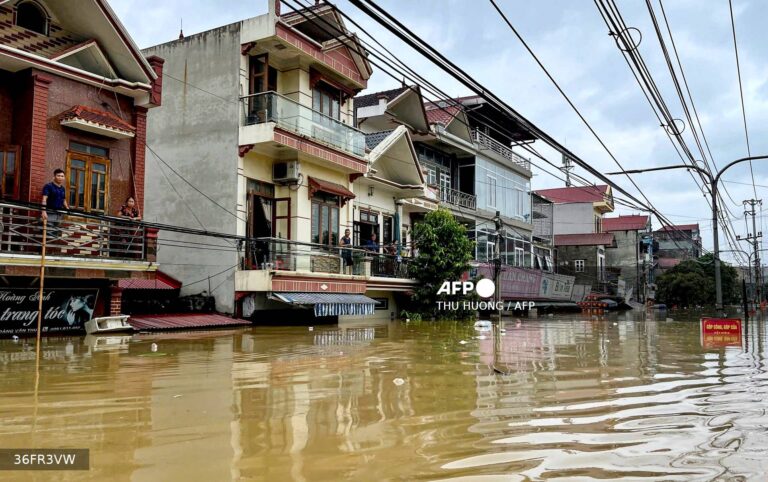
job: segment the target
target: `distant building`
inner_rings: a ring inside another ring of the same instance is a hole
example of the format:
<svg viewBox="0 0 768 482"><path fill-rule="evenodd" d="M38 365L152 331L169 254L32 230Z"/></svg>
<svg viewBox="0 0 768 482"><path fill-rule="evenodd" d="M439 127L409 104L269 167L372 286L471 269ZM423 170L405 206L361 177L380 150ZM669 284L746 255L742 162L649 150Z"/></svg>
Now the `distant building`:
<svg viewBox="0 0 768 482"><path fill-rule="evenodd" d="M536 190L535 194L552 202L552 230L556 252L555 257L555 264L558 273L577 277L574 283L589 286L595 291L606 292L608 287L606 256L606 250L614 245L614 234L603 232L603 216L613 211L614 206L611 186L605 185L597 186L569 187Z"/></svg>
<svg viewBox="0 0 768 482"><path fill-rule="evenodd" d="M613 233L586 233L578 234L554 235L557 251L557 273L574 276L576 284L591 285L592 291L607 292L608 288L607 284L608 280L606 268L606 250L615 246L615 241Z"/></svg>
<svg viewBox="0 0 768 482"><path fill-rule="evenodd" d="M603 231L614 234L615 246L606 250L606 260L609 272L617 274L617 281L621 280L625 289L625 293L632 293L631 299L643 299L642 294L645 285L644 278L648 274L641 245L641 238L644 233L650 233L651 227L650 217L645 215L628 215L603 219Z"/></svg>
<svg viewBox="0 0 768 482"><path fill-rule="evenodd" d="M550 200L532 191L531 198L533 231L532 242L533 246L534 262L539 264L540 268L549 271L554 270L554 203Z"/></svg>
<svg viewBox="0 0 768 482"><path fill-rule="evenodd" d="M658 244L658 248L654 253L656 276L663 274L683 261L690 259L696 259L702 255L702 249L699 224L690 224L671 226L666 226L653 232L654 239Z"/></svg>

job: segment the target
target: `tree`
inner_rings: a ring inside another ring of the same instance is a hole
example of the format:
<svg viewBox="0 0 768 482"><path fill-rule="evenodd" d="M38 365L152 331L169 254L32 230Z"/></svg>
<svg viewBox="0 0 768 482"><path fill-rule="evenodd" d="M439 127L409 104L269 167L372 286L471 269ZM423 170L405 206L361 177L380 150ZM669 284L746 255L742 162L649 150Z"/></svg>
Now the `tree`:
<svg viewBox="0 0 768 482"><path fill-rule="evenodd" d="M713 255L708 254L695 260L688 260L682 262L657 279L657 294L658 300L669 305L680 305L685 306L714 304L716 294L715 290L714 259ZM734 304L740 299L736 270L728 264L721 261L721 274L723 297L723 304Z"/></svg>
<svg viewBox="0 0 768 482"><path fill-rule="evenodd" d="M412 262L412 273L417 282L412 296L413 308L424 316L432 316L436 318L466 318L469 313L462 311L437 310L437 301L464 301L468 299L442 294L438 296L437 292L445 281L458 281L470 268L470 262L473 258L474 250L474 242L468 238L465 226L459 223L448 210L441 208L427 214L422 222L415 224L413 230L413 242L419 253Z"/></svg>

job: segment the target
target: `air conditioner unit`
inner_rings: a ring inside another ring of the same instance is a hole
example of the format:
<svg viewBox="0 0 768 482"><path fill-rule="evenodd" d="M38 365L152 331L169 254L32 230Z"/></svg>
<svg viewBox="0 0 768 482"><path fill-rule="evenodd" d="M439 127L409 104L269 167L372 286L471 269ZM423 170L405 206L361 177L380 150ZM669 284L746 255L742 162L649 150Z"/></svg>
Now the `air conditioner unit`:
<svg viewBox="0 0 768 482"><path fill-rule="evenodd" d="M295 160L294 161L280 162L273 163L273 181L277 183L287 183L298 182L299 178L299 161Z"/></svg>

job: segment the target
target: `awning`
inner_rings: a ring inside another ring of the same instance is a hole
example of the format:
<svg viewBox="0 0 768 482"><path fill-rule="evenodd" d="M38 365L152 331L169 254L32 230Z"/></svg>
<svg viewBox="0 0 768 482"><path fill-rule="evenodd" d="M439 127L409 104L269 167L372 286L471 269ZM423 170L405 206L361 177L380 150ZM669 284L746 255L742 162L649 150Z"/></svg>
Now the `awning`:
<svg viewBox="0 0 768 482"><path fill-rule="evenodd" d="M273 293L272 297L287 304L303 306L314 306L314 316L364 315L373 315L376 303L376 301L363 295L357 294L313 293L305 293Z"/></svg>
<svg viewBox="0 0 768 482"><path fill-rule="evenodd" d="M343 186L339 184L315 178L310 176L308 179L309 181L309 194L310 198L317 192L324 192L330 194L339 196L342 200L342 206L349 200L355 198L355 194Z"/></svg>
<svg viewBox="0 0 768 482"><path fill-rule="evenodd" d="M187 314L172 314L142 315L132 316L128 318L127 322L137 330L162 330L206 327L235 326L250 325L250 321L228 317L223 315L212 313L189 313Z"/></svg>
<svg viewBox="0 0 768 482"><path fill-rule="evenodd" d="M76 105L61 114L60 124L69 127L89 132L116 139L131 138L135 136L136 128L130 124L124 121L112 113L81 105Z"/></svg>
<svg viewBox="0 0 768 482"><path fill-rule="evenodd" d="M182 283L171 276L161 271L157 271L155 274L155 279L122 279L118 281L118 286L123 289L152 290L156 289L163 290L176 290L182 288Z"/></svg>

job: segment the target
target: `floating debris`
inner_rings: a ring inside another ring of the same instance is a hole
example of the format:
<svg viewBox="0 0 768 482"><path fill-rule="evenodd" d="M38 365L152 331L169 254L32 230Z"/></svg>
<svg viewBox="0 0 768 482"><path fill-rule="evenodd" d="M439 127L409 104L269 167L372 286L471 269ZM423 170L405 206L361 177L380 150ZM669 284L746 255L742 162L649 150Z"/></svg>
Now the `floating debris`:
<svg viewBox="0 0 768 482"><path fill-rule="evenodd" d="M462 340L458 342L460 343L458 344L464 345L468 342L464 340Z"/></svg>
<svg viewBox="0 0 768 482"><path fill-rule="evenodd" d="M157 352L158 348L158 345L156 343L152 343L150 347L152 353Z"/></svg>
<svg viewBox="0 0 768 482"><path fill-rule="evenodd" d="M397 386L402 386L405 382L405 380L401 378L398 377L398 378L393 379L393 383Z"/></svg>
<svg viewBox="0 0 768 482"><path fill-rule="evenodd" d="M314 329L314 327L310 326L309 328L308 326L308 331L313 331Z"/></svg>

